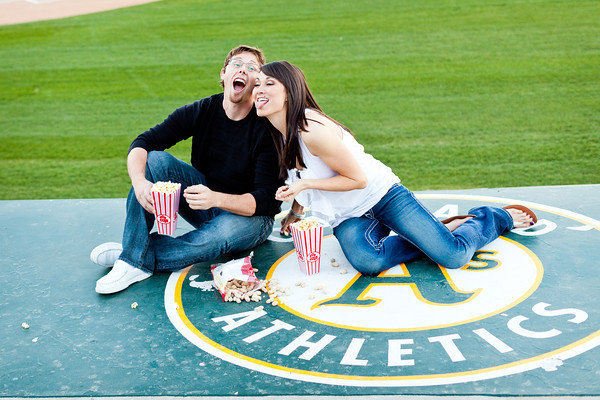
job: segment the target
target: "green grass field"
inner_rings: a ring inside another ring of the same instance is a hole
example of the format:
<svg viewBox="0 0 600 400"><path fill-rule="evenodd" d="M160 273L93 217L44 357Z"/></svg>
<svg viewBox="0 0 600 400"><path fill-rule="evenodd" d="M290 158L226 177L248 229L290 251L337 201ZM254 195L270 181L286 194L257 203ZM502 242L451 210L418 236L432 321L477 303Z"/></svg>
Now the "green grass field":
<svg viewBox="0 0 600 400"><path fill-rule="evenodd" d="M303 68L314 93L326 112L352 129L368 151L391 167L412 190L600 183L600 6L597 0L474 0L454 1L442 0L302 1L288 2L260 1L167 0L146 5L59 20L0 27L0 199L125 197L129 186L125 162L128 145L136 135L164 119L174 108L220 91L218 71L228 50L242 42L263 48L269 60L287 59ZM188 162L189 143L180 143L169 151Z"/></svg>

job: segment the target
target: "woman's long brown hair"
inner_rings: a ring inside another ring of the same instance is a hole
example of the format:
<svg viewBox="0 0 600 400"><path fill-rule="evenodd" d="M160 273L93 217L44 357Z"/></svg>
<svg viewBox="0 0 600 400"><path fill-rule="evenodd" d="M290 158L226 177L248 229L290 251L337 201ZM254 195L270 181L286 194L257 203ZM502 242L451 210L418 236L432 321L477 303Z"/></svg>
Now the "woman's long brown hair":
<svg viewBox="0 0 600 400"><path fill-rule="evenodd" d="M306 169L301 153L298 136L300 131L305 131L308 124L308 120L305 113L306 108L315 110L350 132L346 127L326 115L316 101L308 86L306 79L301 69L294 65L286 61L279 61L266 64L260 68L265 75L275 78L285 86L287 95L285 144L281 137L281 133L277 132L273 135L279 155L280 175L281 180L287 178L287 170L296 168L297 164ZM275 129L271 124L268 124L272 134Z"/></svg>

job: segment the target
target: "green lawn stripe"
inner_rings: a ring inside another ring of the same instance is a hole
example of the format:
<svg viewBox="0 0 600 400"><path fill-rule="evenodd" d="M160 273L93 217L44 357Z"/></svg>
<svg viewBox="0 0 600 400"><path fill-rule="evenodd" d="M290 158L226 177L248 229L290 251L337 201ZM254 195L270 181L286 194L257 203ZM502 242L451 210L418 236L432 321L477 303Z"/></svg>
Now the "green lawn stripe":
<svg viewBox="0 0 600 400"><path fill-rule="evenodd" d="M219 91L218 74L226 51L242 42L263 47L269 60L287 59L302 67L319 102L328 113L351 128L367 150L390 166L412 190L429 189L600 183L600 9L596 0L445 1L379 0L364 2L335 0L323 2L303 1L286 2L285 7L274 1L165 0L140 6L57 20L0 27L0 182L11 189L0 192L1 199L92 197L124 197L129 187L124 158L131 139L164 118L177 107ZM170 151L188 161L190 143L182 143Z"/></svg>

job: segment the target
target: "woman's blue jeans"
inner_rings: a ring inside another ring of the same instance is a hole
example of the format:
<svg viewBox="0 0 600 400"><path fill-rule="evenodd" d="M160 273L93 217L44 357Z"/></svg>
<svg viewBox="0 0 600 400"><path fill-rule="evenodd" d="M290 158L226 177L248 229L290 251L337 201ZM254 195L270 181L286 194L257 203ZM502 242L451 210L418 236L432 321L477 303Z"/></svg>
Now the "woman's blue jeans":
<svg viewBox="0 0 600 400"><path fill-rule="evenodd" d="M188 186L207 183L204 175L190 165L165 152L152 151L147 154L146 178L151 182L170 181L182 183L179 214L196 229L177 237L166 236L155 233L149 234L154 224L154 215L147 212L139 203L132 188L129 193L126 206L127 213L123 237L123 250L119 258L133 266L147 272L168 271L175 271L199 262L211 260L225 253L243 251L256 246L265 241L272 231L274 221L272 217L262 216L245 217L216 208L205 210L191 210L183 195L183 190Z"/></svg>
<svg viewBox="0 0 600 400"><path fill-rule="evenodd" d="M414 194L400 184L395 184L377 204L361 217L346 220L334 228L334 234L338 240L345 255L356 270L366 275L376 274L401 263L408 262L425 255L438 264L446 268L460 268L469 262L477 250L494 240L504 232L513 228L513 221L511 216L505 209L493 207L477 207L468 211L476 217L465 222L452 232L443 224L415 198ZM389 236L393 230L398 236Z"/></svg>

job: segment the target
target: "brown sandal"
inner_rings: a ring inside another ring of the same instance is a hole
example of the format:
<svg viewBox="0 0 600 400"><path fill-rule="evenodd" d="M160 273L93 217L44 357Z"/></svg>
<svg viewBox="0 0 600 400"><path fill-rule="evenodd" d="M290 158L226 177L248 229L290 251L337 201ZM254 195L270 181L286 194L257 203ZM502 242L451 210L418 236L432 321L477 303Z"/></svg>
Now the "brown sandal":
<svg viewBox="0 0 600 400"><path fill-rule="evenodd" d="M526 207L521 205L509 205L509 206L502 207L506 210L510 209L514 209L519 210L523 212L533 219L533 224L537 223L538 220L536 215L533 211Z"/></svg>

